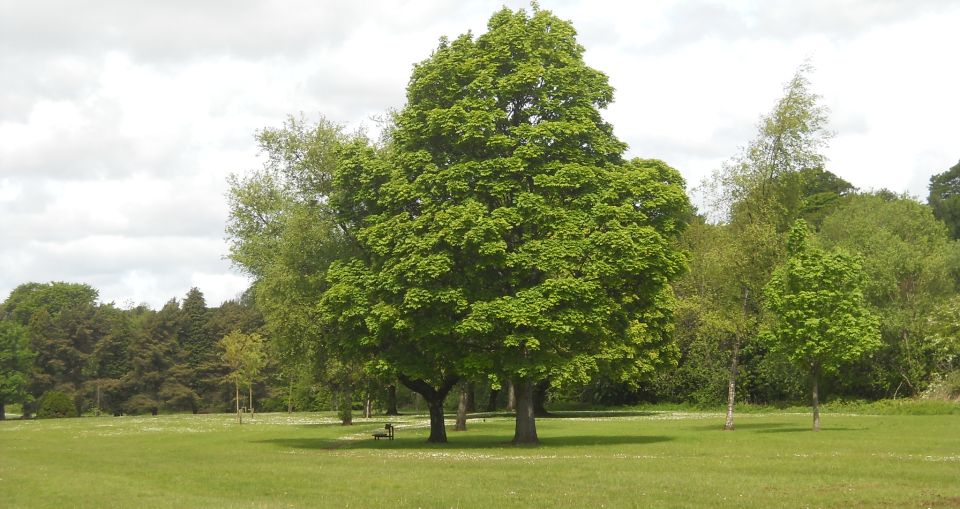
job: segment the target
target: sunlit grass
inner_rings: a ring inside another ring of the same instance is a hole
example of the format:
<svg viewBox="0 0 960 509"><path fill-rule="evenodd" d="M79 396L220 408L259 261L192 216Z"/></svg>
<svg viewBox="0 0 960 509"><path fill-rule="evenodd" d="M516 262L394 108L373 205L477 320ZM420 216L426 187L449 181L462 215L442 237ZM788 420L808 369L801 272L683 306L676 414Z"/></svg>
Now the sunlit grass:
<svg viewBox="0 0 960 509"><path fill-rule="evenodd" d="M373 440L369 433L381 427L386 419L359 420L351 427L341 427L331 414L260 414L238 426L230 415L91 418L0 422L0 507L459 507L921 507L956 506L960 501L960 415L906 416L824 415L824 431L810 433L810 414L778 413L740 415L736 432L722 432L722 413L638 410L626 412L567 412L562 417L537 420L542 446L522 449L504 444L512 437L513 420L506 416L471 419L468 432L457 433L448 428L450 444L425 445L428 432L425 416L407 416L389 419L397 424L396 441Z"/></svg>

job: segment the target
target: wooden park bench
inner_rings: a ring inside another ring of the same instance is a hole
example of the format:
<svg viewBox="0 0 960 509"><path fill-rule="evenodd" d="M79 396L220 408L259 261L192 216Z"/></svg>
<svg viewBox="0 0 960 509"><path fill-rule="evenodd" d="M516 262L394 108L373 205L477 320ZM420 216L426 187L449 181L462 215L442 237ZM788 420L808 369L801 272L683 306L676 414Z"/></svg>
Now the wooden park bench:
<svg viewBox="0 0 960 509"><path fill-rule="evenodd" d="M394 440L394 426L390 423L386 423L383 430L378 430L371 434L377 441L381 438L387 438L390 440Z"/></svg>

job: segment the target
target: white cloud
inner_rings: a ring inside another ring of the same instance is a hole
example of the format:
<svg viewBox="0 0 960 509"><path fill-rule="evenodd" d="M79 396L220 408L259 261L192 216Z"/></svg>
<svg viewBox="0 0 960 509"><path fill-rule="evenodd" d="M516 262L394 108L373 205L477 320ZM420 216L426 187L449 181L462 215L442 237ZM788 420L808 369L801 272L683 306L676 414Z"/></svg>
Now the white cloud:
<svg viewBox="0 0 960 509"><path fill-rule="evenodd" d="M224 261L225 176L259 166L253 136L255 129L279 125L289 113L321 114L352 127L373 126L368 117L402 105L412 64L429 56L439 37L484 32L487 18L504 3L495 0L402 2L138 1L0 1L0 182L0 296L24 281L83 281L100 289L103 300L158 305L198 285L212 305L243 290L247 282ZM616 101L605 114L634 156L661 158L679 169L694 186L752 137L758 117L770 109L799 63L809 56L818 68L812 84L831 108L835 137L828 168L864 189L884 187L925 197L928 176L951 167L958 159L960 103L954 96L960 70L953 62L960 40L960 6L951 1L855 0L682 2L671 0L591 2L561 0L540 3L577 27L587 63L607 73L617 90ZM509 0L509 8L528 7L528 1Z"/></svg>

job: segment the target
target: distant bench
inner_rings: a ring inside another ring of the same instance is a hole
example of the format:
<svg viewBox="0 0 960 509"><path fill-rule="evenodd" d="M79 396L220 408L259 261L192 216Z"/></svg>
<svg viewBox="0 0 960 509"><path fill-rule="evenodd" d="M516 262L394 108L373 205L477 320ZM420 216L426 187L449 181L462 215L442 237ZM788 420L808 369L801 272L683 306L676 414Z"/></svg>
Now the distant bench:
<svg viewBox="0 0 960 509"><path fill-rule="evenodd" d="M386 423L383 430L379 430L372 433L372 435L377 441L381 438L387 438L390 440L394 440L394 426L390 423Z"/></svg>

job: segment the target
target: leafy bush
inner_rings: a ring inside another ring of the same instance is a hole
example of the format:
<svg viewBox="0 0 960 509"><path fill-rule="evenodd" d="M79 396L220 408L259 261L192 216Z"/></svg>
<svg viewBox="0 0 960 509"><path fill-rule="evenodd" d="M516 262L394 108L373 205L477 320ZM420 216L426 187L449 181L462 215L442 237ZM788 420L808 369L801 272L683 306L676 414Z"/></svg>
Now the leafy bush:
<svg viewBox="0 0 960 509"><path fill-rule="evenodd" d="M147 395L143 394L138 394L128 399L124 407L125 412L132 415L145 414L149 413L156 414L159 407L159 402Z"/></svg>
<svg viewBox="0 0 960 509"><path fill-rule="evenodd" d="M930 385L921 396L925 399L934 400L943 400L960 402L960 370L949 373L944 377L935 376Z"/></svg>
<svg viewBox="0 0 960 509"><path fill-rule="evenodd" d="M57 391L49 391L43 395L37 413L37 418L52 418L75 417L76 411L72 400L67 394Z"/></svg>

